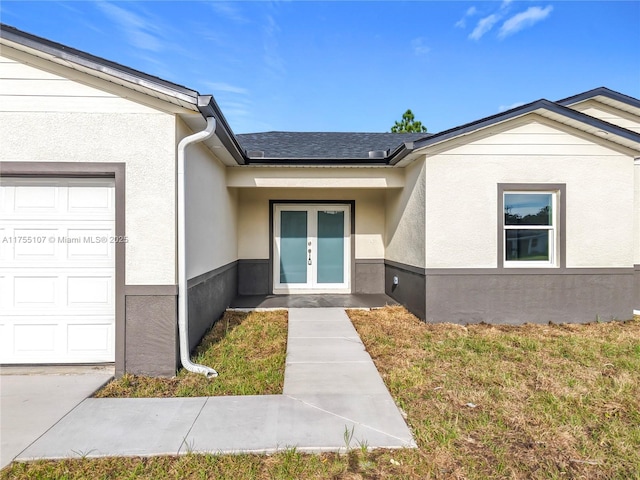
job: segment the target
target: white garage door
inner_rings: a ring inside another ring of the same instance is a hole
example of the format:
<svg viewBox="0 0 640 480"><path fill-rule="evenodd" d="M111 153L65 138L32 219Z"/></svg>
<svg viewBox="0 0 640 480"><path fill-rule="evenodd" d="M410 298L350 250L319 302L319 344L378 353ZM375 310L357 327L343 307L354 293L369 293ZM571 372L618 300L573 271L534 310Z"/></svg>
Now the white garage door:
<svg viewBox="0 0 640 480"><path fill-rule="evenodd" d="M84 363L113 362L115 355L115 249L112 240L115 233L114 179L96 179L8 178L1 178L0 211L0 364L31 363Z"/></svg>

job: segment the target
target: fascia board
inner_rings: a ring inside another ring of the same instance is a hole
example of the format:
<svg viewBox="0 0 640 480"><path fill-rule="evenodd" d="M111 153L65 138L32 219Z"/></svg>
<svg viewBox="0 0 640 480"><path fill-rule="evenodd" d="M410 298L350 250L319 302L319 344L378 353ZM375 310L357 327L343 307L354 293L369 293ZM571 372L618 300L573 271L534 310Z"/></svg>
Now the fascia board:
<svg viewBox="0 0 640 480"><path fill-rule="evenodd" d="M574 124L574 128L578 128L593 136L595 131L602 131L617 137L618 141L612 139L608 140L630 148L640 150L640 134L582 113L567 107L542 99L493 116L439 133L415 143L413 151L420 151L432 146L465 136L496 125L519 118L532 113L537 113L544 117L571 120ZM601 141L603 137L595 136Z"/></svg>
<svg viewBox="0 0 640 480"><path fill-rule="evenodd" d="M76 65L83 68L86 73L96 72L111 77L114 82L124 86L133 85L176 99L178 105L185 106L179 101L196 106L198 92L162 79L144 73L119 64L81 51L19 30L8 25L0 24L0 40L3 44L72 68Z"/></svg>
<svg viewBox="0 0 640 480"><path fill-rule="evenodd" d="M621 104L624 104L635 108L636 109L640 109L640 100L609 89L605 87L600 87L595 89L565 98L556 102L557 104L565 106L573 105L587 100L596 99L599 97L605 97L615 101Z"/></svg>

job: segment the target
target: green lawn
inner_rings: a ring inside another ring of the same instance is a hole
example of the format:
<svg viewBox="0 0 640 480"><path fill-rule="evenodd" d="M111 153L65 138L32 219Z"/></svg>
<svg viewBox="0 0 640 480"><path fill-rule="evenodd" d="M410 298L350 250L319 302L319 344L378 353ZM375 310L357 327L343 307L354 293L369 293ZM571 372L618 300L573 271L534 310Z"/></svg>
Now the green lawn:
<svg viewBox="0 0 640 480"><path fill-rule="evenodd" d="M308 455L289 448L276 455L188 455L180 457L83 459L13 464L1 472L1 479L55 478L60 479L128 478L133 479L243 479L406 478L479 479L490 478L573 479L640 479L640 318L626 322L596 323L585 325L539 325L511 326L424 324L398 306L380 310L348 312L398 405L405 411L419 449L369 451L356 445L348 454ZM243 383L254 385L246 367ZM264 327L247 322L241 323L257 330ZM214 343L228 342L228 335Z"/></svg>
<svg viewBox="0 0 640 480"><path fill-rule="evenodd" d="M244 312L227 312L204 337L193 358L195 362L214 368L224 373L213 380L200 375L182 369L175 378L164 378L137 376L127 374L111 382L95 395L100 398L115 397L189 397L231 395L252 395L281 394L283 390L287 332L287 311L277 311L242 313Z"/></svg>

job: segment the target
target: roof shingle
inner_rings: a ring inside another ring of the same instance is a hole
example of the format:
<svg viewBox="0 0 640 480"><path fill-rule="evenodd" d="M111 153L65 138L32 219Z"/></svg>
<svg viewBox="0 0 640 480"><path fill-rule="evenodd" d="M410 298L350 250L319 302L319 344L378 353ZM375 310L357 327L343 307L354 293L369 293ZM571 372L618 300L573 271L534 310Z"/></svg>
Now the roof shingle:
<svg viewBox="0 0 640 480"><path fill-rule="evenodd" d="M291 132L274 131L259 133L237 134L236 137L243 148L248 152L260 151L264 152L264 158L280 158L303 159L307 158L368 159L370 151L380 151L393 150L405 142L412 142L430 136L428 133L364 133L342 132Z"/></svg>

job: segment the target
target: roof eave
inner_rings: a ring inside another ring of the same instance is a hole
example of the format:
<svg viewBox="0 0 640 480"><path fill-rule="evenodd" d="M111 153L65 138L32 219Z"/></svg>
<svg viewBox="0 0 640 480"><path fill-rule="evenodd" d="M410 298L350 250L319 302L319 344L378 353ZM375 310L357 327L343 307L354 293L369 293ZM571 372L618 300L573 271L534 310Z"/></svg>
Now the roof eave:
<svg viewBox="0 0 640 480"><path fill-rule="evenodd" d="M416 142L405 142L392 151L388 157L388 165L395 166L408 156L414 151L415 145Z"/></svg>
<svg viewBox="0 0 640 480"><path fill-rule="evenodd" d="M199 95L197 99L197 107L204 118L215 117L217 124L215 132L221 143L239 165L243 165L248 162L248 158L238 142L229 125L212 95Z"/></svg>
<svg viewBox="0 0 640 480"><path fill-rule="evenodd" d="M256 166L265 166L269 165L278 166L388 166L387 158L374 159L364 158L282 158L260 157L248 158L246 164Z"/></svg>
<svg viewBox="0 0 640 480"><path fill-rule="evenodd" d="M537 101L467 124L437 134L415 143L414 147L415 151L478 131L537 111L546 111L573 120L582 124L609 133L636 144L640 150L640 134L585 114L567 107L547 100L542 99Z"/></svg>
<svg viewBox="0 0 640 480"><path fill-rule="evenodd" d="M27 53L36 54L67 67L74 65L111 77L123 86L130 86L135 85L153 95L184 108L185 104L190 105L193 111L199 111L204 118L213 116L217 122L216 135L232 157L239 164L244 164L246 159L244 152L212 95L201 95L196 91L188 88L136 70L100 57L27 33L8 25L0 24L0 37L7 46L21 50Z"/></svg>
<svg viewBox="0 0 640 480"><path fill-rule="evenodd" d="M0 38L19 46L46 54L54 59L58 59L58 63L65 65L69 62L118 79L124 82L133 84L188 103L196 107L198 92L177 84L144 73L119 64L58 43L27 33L8 25L0 24Z"/></svg>
<svg viewBox="0 0 640 480"><path fill-rule="evenodd" d="M640 100L609 89L605 87L599 87L594 89L571 96L556 102L557 104L565 106L573 105L588 100L595 99L598 97L605 97L618 102L640 109Z"/></svg>

